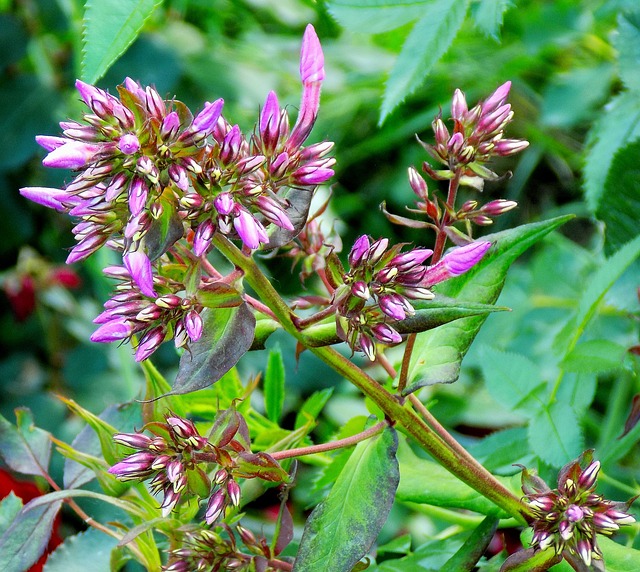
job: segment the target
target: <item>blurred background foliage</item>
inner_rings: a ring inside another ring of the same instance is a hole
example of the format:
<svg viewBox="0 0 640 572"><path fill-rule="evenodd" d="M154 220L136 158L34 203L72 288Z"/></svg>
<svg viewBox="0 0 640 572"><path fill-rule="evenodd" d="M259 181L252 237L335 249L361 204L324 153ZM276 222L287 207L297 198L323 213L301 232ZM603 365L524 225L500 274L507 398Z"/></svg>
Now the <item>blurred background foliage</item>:
<svg viewBox="0 0 640 572"><path fill-rule="evenodd" d="M555 375L564 326L593 275L608 256L639 233L637 209L640 198L640 75L640 19L636 0L473 1L451 45L405 98L382 112L386 88L415 24L415 17L389 30L356 17L365 0L327 2L307 0L164 0L153 10L136 40L97 83L112 92L127 75L199 110L204 102L224 97L226 118L249 131L269 90L276 90L281 102L295 109L299 102L298 62L300 41L306 23L314 23L327 59L320 115L311 138L335 140L336 173L325 230L335 219L346 249L361 232L431 247L432 237L421 231L391 225L378 210L382 200L396 214L415 201L405 173L409 164L418 167L427 158L413 135L429 142L431 121L441 108L446 118L454 88L462 88L471 106L508 79L513 82L510 100L516 115L508 136L527 139L532 144L524 153L506 159L494 169L512 177L486 186L482 199L503 198L518 201L519 208L497 219L490 232L567 213L578 216L532 252L528 260L513 269L500 302L515 311L490 317L466 361L461 380L452 386L428 388L423 393L437 417L447 423L490 469L509 472L512 462L530 463L536 454L526 444L527 409L506 396L491 370L505 352L520 354L535 363L536 384ZM58 134L57 122L79 117L82 107L73 82L82 75L83 2L79 0L0 0L0 206L3 229L0 245L0 274L5 295L0 302L0 413L12 420L15 406L31 407L37 424L70 442L81 425L54 396L61 393L93 411L141 396L141 373L131 360L130 348L89 344L92 321L111 289L100 273L109 256L102 252L70 273L61 267L72 240L69 221L18 196L19 186L61 186L70 175L42 168L43 152L34 141L35 134ZM583 395L576 421L582 429L569 451L572 455L620 433L633 395L639 392L636 358L626 350L638 344L638 269L633 265L609 292L584 339L606 339L621 349L604 365L600 362L587 371L569 367L573 391ZM284 408L292 420L302 400L316 390L335 387L317 434L325 439L358 413L368 413L358 394L305 354L297 364L290 341L274 339L284 350L288 389ZM264 262L282 290L291 295L301 292L296 270L291 274L289 261L276 258ZM639 460L630 447L610 477L633 483ZM243 380L263 368L264 356L254 352L238 366ZM153 359L169 376L177 361L171 348L163 348ZM313 494L300 487L300 503L311 502ZM485 11L494 7L493 23L487 23ZM503 428L491 441L477 439ZM371 1L370 6L394 4Z"/></svg>

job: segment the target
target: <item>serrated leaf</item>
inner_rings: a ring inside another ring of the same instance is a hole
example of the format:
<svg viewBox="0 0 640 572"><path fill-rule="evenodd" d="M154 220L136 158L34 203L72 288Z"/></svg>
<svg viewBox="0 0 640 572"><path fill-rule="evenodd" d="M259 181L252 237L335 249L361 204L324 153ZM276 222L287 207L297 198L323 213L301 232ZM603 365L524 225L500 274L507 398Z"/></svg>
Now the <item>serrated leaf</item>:
<svg viewBox="0 0 640 572"><path fill-rule="evenodd" d="M505 512L485 497L461 481L455 478L442 466L432 461L420 458L403 441L398 450L398 458L400 465L400 482L396 495L399 500L442 507L470 510L482 514L503 518L507 516ZM511 479L495 477L511 490Z"/></svg>
<svg viewBox="0 0 640 572"><path fill-rule="evenodd" d="M12 490L9 494L0 501L0 537L7 530L12 522L20 511L23 505L22 499L16 496Z"/></svg>
<svg viewBox="0 0 640 572"><path fill-rule="evenodd" d="M33 564L40 558L48 543L53 527L54 520L61 506L61 500L56 502L37 507L33 506L34 500L23 507L9 527L0 538L0 569L4 572L23 572L30 569Z"/></svg>
<svg viewBox="0 0 640 572"><path fill-rule="evenodd" d="M618 249L632 237L637 236L639 232L637 213L640 212L640 169L638 165L638 157L640 153L640 140L619 149L612 160L610 170L604 182L603 196L615 197L615 200L602 201L596 211L597 218L605 223L606 227L605 236L605 251L611 253Z"/></svg>
<svg viewBox="0 0 640 572"><path fill-rule="evenodd" d="M627 88L636 92L636 98L640 88L640 78L638 72L640 65L640 12L636 11L635 13L619 14L618 19L618 33L615 39L615 46L619 54L618 60L620 75L623 82Z"/></svg>
<svg viewBox="0 0 640 572"><path fill-rule="evenodd" d="M605 181L609 175L614 157L619 150L640 137L640 100L634 92L624 92L611 100L604 113L600 114L589 134L588 139L590 143L586 155L583 169L585 196L589 209L595 213L600 207L605 191Z"/></svg>
<svg viewBox="0 0 640 572"><path fill-rule="evenodd" d="M161 4L161 0L90 0L86 3L83 24L83 44L82 77L83 81L93 84L104 75L111 65L121 56L137 37L145 22L157 7Z"/></svg>
<svg viewBox="0 0 640 572"><path fill-rule="evenodd" d="M493 399L507 408L513 410L520 408L535 411L543 403L537 396L537 389L542 383L539 367L523 355L504 352L484 345L480 353L480 361L486 386Z"/></svg>
<svg viewBox="0 0 640 572"><path fill-rule="evenodd" d="M564 359L561 364L563 369L568 372L585 373L595 373L607 371L621 367L622 363L627 352L626 348L609 340L603 339L601 340L591 340L578 344Z"/></svg>
<svg viewBox="0 0 640 572"><path fill-rule="evenodd" d="M264 391L265 407L268 418L273 422L278 423L280 419L284 402L285 386L285 374L284 363L281 352L279 348L269 352L267 366L265 372Z"/></svg>
<svg viewBox="0 0 640 572"><path fill-rule="evenodd" d="M92 528L84 532L68 537L48 557L42 572L86 572L88 562L92 571L110 570L111 552L116 547L118 540L101 532Z"/></svg>
<svg viewBox="0 0 640 572"><path fill-rule="evenodd" d="M422 83L431 69L449 48L462 25L465 19L469 0L435 0L426 6L421 18L416 24L409 35L391 72L386 85L380 116L380 124L384 121L394 108L398 105Z"/></svg>
<svg viewBox="0 0 640 572"><path fill-rule="evenodd" d="M204 324L202 336L197 342L190 344L189 350L182 355L177 376L170 394L179 394L192 392L206 387L218 381L226 372L230 370L249 349L253 341L255 326L255 317L245 303L237 307L217 309L205 309L201 314Z"/></svg>
<svg viewBox="0 0 640 572"><path fill-rule="evenodd" d="M438 285L438 293L455 299L459 303L471 302L476 303L491 304L496 301L502 289L508 269L518 256L550 232L572 218L571 215L537 223L533 223L484 237L494 244L481 261L467 273ZM437 383L451 383L457 380L462 359L486 318L485 316L463 318L418 335L410 364L408 377L410 384L404 393L410 393L426 385Z"/></svg>
<svg viewBox="0 0 640 572"><path fill-rule="evenodd" d="M600 302L611 287L624 272L640 255L640 236L637 237L623 246L603 264L598 269L590 278L588 285L579 301L576 319L577 331L582 332L595 313Z"/></svg>
<svg viewBox="0 0 640 572"><path fill-rule="evenodd" d="M24 474L42 476L44 471L48 470L51 452L50 434L34 425L31 412L25 408L19 408L15 410L17 423L16 427L0 415L0 456L12 470Z"/></svg>
<svg viewBox="0 0 640 572"><path fill-rule="evenodd" d="M513 5L511 0L480 0L477 4L472 7L472 14L477 27L487 36L498 39L500 34L500 29L502 25L505 12Z"/></svg>
<svg viewBox="0 0 640 572"><path fill-rule="evenodd" d="M483 555L492 539L497 527L499 521L497 518L487 516L476 528L458 551L447 561L442 569L448 572L471 572L475 569L478 562Z"/></svg>
<svg viewBox="0 0 640 572"><path fill-rule="evenodd" d="M330 14L346 29L356 32L375 34L395 29L420 18L429 5L433 0L411 0L400 3L396 0L333 0L327 3L327 8Z"/></svg>
<svg viewBox="0 0 640 572"><path fill-rule="evenodd" d="M540 409L537 415L532 418L529 427L529 441L532 451L545 462L554 467L560 467L579 456L584 449L584 439L579 421L572 407L568 404L557 401Z"/></svg>
<svg viewBox="0 0 640 572"><path fill-rule="evenodd" d="M395 454L398 446L397 434L393 428L387 427L382 433L358 444L349 459L327 498L314 509L306 524L293 568L294 572L315 572L320 569L335 572L348 572L367 552L376 539L390 511L399 479L398 464Z"/></svg>

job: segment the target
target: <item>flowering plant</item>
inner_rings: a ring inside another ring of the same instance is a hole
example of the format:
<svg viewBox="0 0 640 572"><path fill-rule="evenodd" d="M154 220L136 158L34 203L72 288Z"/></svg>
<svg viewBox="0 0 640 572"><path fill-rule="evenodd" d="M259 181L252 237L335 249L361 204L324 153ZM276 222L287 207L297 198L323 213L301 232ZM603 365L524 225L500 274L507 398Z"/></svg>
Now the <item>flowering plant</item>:
<svg viewBox="0 0 640 572"><path fill-rule="evenodd" d="M515 113L509 100L513 86L508 80L471 107L462 89L454 90L448 119L440 111L432 121L433 143L418 141L427 156L420 167L408 167L406 185L418 198L405 217L383 202L381 212L391 224L419 231L419 245L361 233L343 255L337 224L326 230L330 201L321 197L340 163L332 141L309 142L318 119L325 69L323 49L313 25L305 27L298 71L303 94L294 123L273 90L267 94L253 129L245 131L230 121L222 98L202 104L194 114L185 103L127 77L114 94L78 79L76 87L85 108L81 121L61 121L62 136L40 135L35 139L46 152L44 167L73 171L73 178L61 187L26 186L19 189L23 198L72 217L75 241L66 263L98 260L113 290L93 322L92 343L121 345L145 375L136 400L96 415L69 398L60 399L88 425L71 444L34 427L27 411L20 412L15 426L2 417L0 454L11 470L44 478L52 491L17 509L3 502L0 511L10 523L0 537L0 561L6 570L28 569L44 552L49 529L63 502L105 540L111 569L136 566L162 571L273 570L426 570L408 548L386 562L377 540L396 502L447 508L441 514L474 527L437 566L444 570L546 570L562 562L577 570L603 570L609 555L597 536L609 537L635 522L632 501L615 503L596 491L596 478L603 465L589 450L560 470L555 491L521 462L521 488L512 477L517 469L485 466L434 415L426 388L459 380L462 362L489 315L508 309L496 304L510 266L524 252L572 217L566 215L477 237L478 232L518 206L513 199L480 200L485 184L501 183L498 163L528 149L528 141L507 136ZM297 361L310 356L366 398L368 415L353 417L331 439L312 434L331 393L319 391L306 400L291 420L284 421L285 363L275 338L292 340ZM556 398L561 391L579 393L577 380L562 381L572 353L604 292L591 292L573 321L555 386L526 388L533 366L516 355L516 367L493 375L511 389L500 393L509 408L526 413L534 429L570 414ZM314 279L313 289L294 297L280 291L267 266L274 257L301 263L300 283ZM310 467L318 469L308 516L294 510L291 501ZM622 249L600 273L622 273L640 252L638 239ZM531 531L509 554L490 545L504 541L497 528ZM266 368L243 379L239 364L267 347ZM49 468L51 440L66 459L62 488ZM118 515L97 519L80 501L87 497L113 507ZM256 527L252 518L265 497L272 506L270 527ZM180 359L167 374L152 363L167 350ZM562 466L550 453L538 455L545 476ZM488 349L480 367L503 359ZM64 562L68 540L52 559ZM32 528L40 544L26 546ZM632 413L625 433L633 433L636 422ZM419 554L432 558L433 545ZM461 510L485 515L481 521Z"/></svg>

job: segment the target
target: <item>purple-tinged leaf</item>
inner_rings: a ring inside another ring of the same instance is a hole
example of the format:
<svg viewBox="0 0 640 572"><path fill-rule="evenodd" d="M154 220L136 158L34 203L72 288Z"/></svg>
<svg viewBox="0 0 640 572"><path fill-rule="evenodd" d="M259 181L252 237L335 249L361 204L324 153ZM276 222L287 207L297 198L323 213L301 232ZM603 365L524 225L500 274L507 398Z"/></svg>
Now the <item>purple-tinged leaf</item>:
<svg viewBox="0 0 640 572"><path fill-rule="evenodd" d="M285 501L281 505L279 516L278 531L277 538L275 542L274 552L277 557L289 544L293 538L294 532L294 523L290 512Z"/></svg>
<svg viewBox="0 0 640 572"><path fill-rule="evenodd" d="M240 306L244 301L237 289L230 285L223 282L216 282L197 289L197 298L199 303L208 308L228 308Z"/></svg>
<svg viewBox="0 0 640 572"><path fill-rule="evenodd" d="M43 475L48 469L51 451L50 433L34 426L32 414L28 409L19 408L15 410L17 426L13 425L0 415L0 456L13 471L29 475Z"/></svg>
<svg viewBox="0 0 640 572"><path fill-rule="evenodd" d="M0 538L0 569L4 572L21 572L30 569L43 553L49 541L53 527L53 522L62 504L59 500L52 503L41 506L34 507L32 501L23 507L8 528Z"/></svg>
<svg viewBox="0 0 640 572"><path fill-rule="evenodd" d="M184 226L182 221L169 204L163 205L164 209L162 214L159 218L154 220L144 238L144 243L147 254L150 260L153 261L163 255L177 240L181 239L184 233Z"/></svg>
<svg viewBox="0 0 640 572"><path fill-rule="evenodd" d="M525 550L521 550L509 556L500 569L500 572L545 572L554 565L558 563L562 560L562 556L556 554L554 548L549 548L543 551L535 551L530 548Z"/></svg>
<svg viewBox="0 0 640 572"><path fill-rule="evenodd" d="M185 352L181 358L177 376L170 394L180 394L187 393L210 386L218 380L237 363L240 358L249 350L253 341L255 328L255 318L246 303L234 308L206 309L201 313L204 323L203 334L199 340L189 345L189 350Z"/></svg>
<svg viewBox="0 0 640 572"><path fill-rule="evenodd" d="M308 219L311 202L314 193L309 190L297 189L291 189L286 195L289 206L284 209L287 216L293 227L293 230L288 230L272 224L269 230L269 241L263 248L263 250L271 250L287 244L300 234Z"/></svg>
<svg viewBox="0 0 640 572"><path fill-rule="evenodd" d="M265 452L252 453L247 451L238 452L237 467L233 472L237 477L246 478L258 477L264 480L275 482L287 482L289 478L288 473L279 465L280 464Z"/></svg>
<svg viewBox="0 0 640 572"><path fill-rule="evenodd" d="M631 409L629 414L625 422L624 430L620 436L620 438L623 437L633 429L637 425L640 420L640 394L635 394L632 400Z"/></svg>
<svg viewBox="0 0 640 572"><path fill-rule="evenodd" d="M229 444L239 430L240 425L241 415L232 407L222 411L219 411L217 416L208 436L209 441L218 447L223 447Z"/></svg>
<svg viewBox="0 0 640 572"><path fill-rule="evenodd" d="M319 570L350 571L366 554L376 539L387 517L393 503L399 480L399 473L396 453L398 444L397 433L389 426L380 434L358 444L340 474L327 498L314 509L306 524L294 566L294 572L315 572Z"/></svg>

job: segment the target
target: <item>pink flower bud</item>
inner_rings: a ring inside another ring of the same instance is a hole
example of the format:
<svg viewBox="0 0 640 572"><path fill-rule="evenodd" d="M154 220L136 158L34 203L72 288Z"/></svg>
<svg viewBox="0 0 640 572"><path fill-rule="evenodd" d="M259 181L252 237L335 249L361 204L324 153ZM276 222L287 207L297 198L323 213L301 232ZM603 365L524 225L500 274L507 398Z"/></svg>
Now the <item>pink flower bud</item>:
<svg viewBox="0 0 640 572"><path fill-rule="evenodd" d="M366 301L370 298L370 292L368 287L366 283L362 281L358 281L353 283L351 287L351 292L353 295Z"/></svg>
<svg viewBox="0 0 640 572"><path fill-rule="evenodd" d="M214 206L219 213L223 215L227 215L231 213L235 205L235 203L231 194L232 193L224 192L218 195L214 200Z"/></svg>
<svg viewBox="0 0 640 572"><path fill-rule="evenodd" d="M244 244L251 249L257 249L261 243L267 243L269 238L262 224L258 221L247 211L239 208L239 212L234 219L234 227Z"/></svg>
<svg viewBox="0 0 640 572"><path fill-rule="evenodd" d="M468 107L464 93L460 89L456 89L453 96L451 110L451 114L452 118L458 121L464 121L466 115L468 111Z"/></svg>
<svg viewBox="0 0 640 572"><path fill-rule="evenodd" d="M129 252L124 255L123 260L125 266L129 272L132 278L143 294L150 297L158 297L153 288L153 272L151 263L146 254L142 250Z"/></svg>
<svg viewBox="0 0 640 572"><path fill-rule="evenodd" d="M414 249L414 250L395 256L387 265L397 267L400 272L405 272L421 264L434 253L429 249Z"/></svg>
<svg viewBox="0 0 640 572"><path fill-rule="evenodd" d="M42 147L49 152L68 143L70 140L62 137L39 135L35 137L36 142Z"/></svg>
<svg viewBox="0 0 640 572"><path fill-rule="evenodd" d="M95 156L101 148L99 145L90 144L77 141L68 141L67 143L54 149L43 159L42 164L47 167L69 169L77 169L83 167L93 160Z"/></svg>
<svg viewBox="0 0 640 572"><path fill-rule="evenodd" d="M145 360L157 350L164 340L165 336L165 331L164 326L159 326L147 332L141 337L135 352L135 360L138 362Z"/></svg>
<svg viewBox="0 0 640 572"><path fill-rule="evenodd" d="M174 111L165 116L162 122L160 129L160 135L163 141L169 142L174 139L180 127L180 119L178 113Z"/></svg>
<svg viewBox="0 0 640 572"><path fill-rule="evenodd" d="M494 110L503 105L507 98L511 87L511 82L507 81L496 89L481 105L483 114L492 112Z"/></svg>
<svg viewBox="0 0 640 572"><path fill-rule="evenodd" d="M411 187L415 194L421 199L426 200L428 196L428 189L426 181L424 179L418 172L415 168L409 167L408 171L409 181Z"/></svg>
<svg viewBox="0 0 640 572"><path fill-rule="evenodd" d="M190 310L187 314L184 319L185 328L192 342L196 341L201 338L203 327L203 321L199 313L195 310Z"/></svg>
<svg viewBox="0 0 640 572"><path fill-rule="evenodd" d="M127 155L131 155L138 152L140 148L140 143L135 134L127 133L121 137L118 143L118 147L122 153Z"/></svg>
<svg viewBox="0 0 640 572"><path fill-rule="evenodd" d="M213 524L218 518L222 513L225 507L226 503L226 498L225 494L223 490L219 490L211 496L209 500L205 514L205 520L207 524Z"/></svg>
<svg viewBox="0 0 640 572"><path fill-rule="evenodd" d="M188 176L186 170L183 166L173 163L168 167L168 173L171 179L176 185L179 189L183 191L187 191L189 187L189 181Z"/></svg>
<svg viewBox="0 0 640 572"><path fill-rule="evenodd" d="M148 196L148 187L142 178L135 177L129 190L128 201L129 209L132 215L136 217L141 214L144 209L145 208Z"/></svg>
<svg viewBox="0 0 640 572"><path fill-rule="evenodd" d="M236 507L240 505L241 496L241 492L240 487L235 480L229 480L227 484L227 493L230 501Z"/></svg>
<svg viewBox="0 0 640 572"><path fill-rule="evenodd" d="M105 343L122 340L129 337L133 332L133 327L130 321L123 319L115 319L101 325L89 338L94 342Z"/></svg>
<svg viewBox="0 0 640 572"><path fill-rule="evenodd" d="M215 231L215 227L213 223L209 218L200 224L196 230L193 241L193 251L195 255L199 257L206 253L210 246L213 235Z"/></svg>
<svg viewBox="0 0 640 572"><path fill-rule="evenodd" d="M26 187L19 190L22 196L34 202L46 207L51 208L60 212L68 212L69 208L66 206L78 201L77 197L69 196L65 191L58 189L42 187Z"/></svg>
<svg viewBox="0 0 640 572"><path fill-rule="evenodd" d="M256 201L257 205L261 212L269 221L286 230L293 231L294 227L284 210L277 204L275 200L270 197L262 194Z"/></svg>
<svg viewBox="0 0 640 572"><path fill-rule="evenodd" d="M368 251L370 247L370 243L368 235L361 235L355 242L348 257L350 266L353 267L359 264L363 257Z"/></svg>
<svg viewBox="0 0 640 572"><path fill-rule="evenodd" d="M192 124L191 129L199 134L203 138L209 136L213 131L221 114L224 102L224 99L219 99L211 103L206 103L204 108L195 118Z"/></svg>
<svg viewBox="0 0 640 572"><path fill-rule="evenodd" d="M371 331L374 336L381 342L385 344L395 344L403 341L400 335L397 331L387 324L383 323L379 323L371 327Z"/></svg>
<svg viewBox="0 0 640 572"><path fill-rule="evenodd" d="M113 439L116 443L132 448L139 449L143 449L147 447L151 442L151 438L143 434L133 433L135 434L120 433L113 435Z"/></svg>

